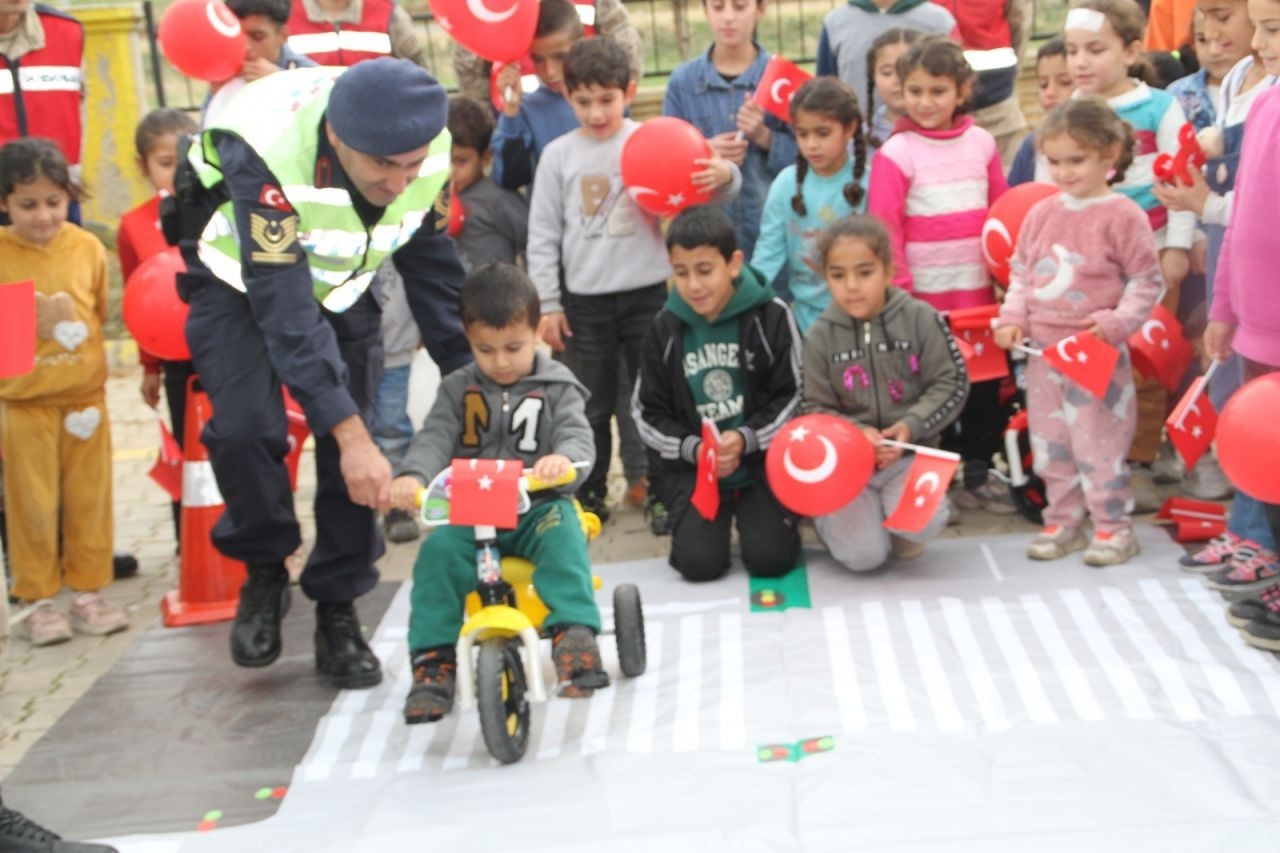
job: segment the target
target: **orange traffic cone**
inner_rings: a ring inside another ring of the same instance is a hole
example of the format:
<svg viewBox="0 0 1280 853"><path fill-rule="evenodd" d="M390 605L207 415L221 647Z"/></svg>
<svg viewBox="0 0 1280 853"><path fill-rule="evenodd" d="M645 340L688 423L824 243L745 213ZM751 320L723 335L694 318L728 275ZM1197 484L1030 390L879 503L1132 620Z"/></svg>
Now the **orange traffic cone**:
<svg viewBox="0 0 1280 853"><path fill-rule="evenodd" d="M198 376L189 380L185 430L182 501L179 588L167 593L161 603L164 625L171 627L230 620L235 616L240 588L247 576L246 564L226 557L216 550L211 541L211 530L225 509L206 450L200 439L203 428L212 415L211 401L198 384Z"/></svg>

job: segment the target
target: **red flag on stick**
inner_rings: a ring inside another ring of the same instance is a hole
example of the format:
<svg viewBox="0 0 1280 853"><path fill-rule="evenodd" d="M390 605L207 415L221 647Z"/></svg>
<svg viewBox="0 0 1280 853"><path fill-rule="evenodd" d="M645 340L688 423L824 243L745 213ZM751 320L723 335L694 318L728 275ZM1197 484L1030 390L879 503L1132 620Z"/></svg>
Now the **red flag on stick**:
<svg viewBox="0 0 1280 853"><path fill-rule="evenodd" d="M1187 468L1192 468L1211 444L1216 430L1217 414L1207 395L1201 395L1208 385L1209 373L1193 383L1165 422L1167 435L1181 456Z"/></svg>
<svg viewBox="0 0 1280 853"><path fill-rule="evenodd" d="M1008 360L1003 350L995 345L992 322L998 315L998 306L994 304L986 306L948 311L948 320L954 337L965 359L971 383L1002 378L1009 374Z"/></svg>
<svg viewBox="0 0 1280 853"><path fill-rule="evenodd" d="M446 235L452 238L459 234L465 224L467 212L458 194L451 187L449 203L449 216Z"/></svg>
<svg viewBox="0 0 1280 853"><path fill-rule="evenodd" d="M173 435L161 419L157 419L161 437L161 447L156 461L148 473L157 484L168 493L174 502L180 502L182 498L183 472L183 454Z"/></svg>
<svg viewBox="0 0 1280 853"><path fill-rule="evenodd" d="M519 480L523 473L523 464L518 460L490 459L456 459L452 461L449 521L452 525L485 525L512 530L517 526L519 501Z"/></svg>
<svg viewBox="0 0 1280 853"><path fill-rule="evenodd" d="M705 418L702 423L702 440L698 455L697 477L691 503L703 518L710 522L717 516L719 507L718 453L719 433L714 422Z"/></svg>
<svg viewBox="0 0 1280 853"><path fill-rule="evenodd" d="M768 112L785 122L791 122L790 107L792 98L798 89L813 76L790 61L778 55L773 55L768 62L753 97L754 102Z"/></svg>
<svg viewBox="0 0 1280 853"><path fill-rule="evenodd" d="M1143 376L1156 378L1169 391L1176 389L1191 363L1193 356L1191 345L1184 339L1182 327L1177 318L1161 305L1157 304L1151 316L1128 341L1131 359L1136 370Z"/></svg>
<svg viewBox="0 0 1280 853"><path fill-rule="evenodd" d="M1119 351L1090 333L1080 333L1061 340L1053 346L1044 348L1042 355L1049 364L1096 397L1104 398L1119 358Z"/></svg>
<svg viewBox="0 0 1280 853"><path fill-rule="evenodd" d="M907 484L894 511L884 522L884 527L891 530L913 533L921 531L935 515L946 493L961 458L956 454L921 449L916 451L915 458L905 480Z"/></svg>

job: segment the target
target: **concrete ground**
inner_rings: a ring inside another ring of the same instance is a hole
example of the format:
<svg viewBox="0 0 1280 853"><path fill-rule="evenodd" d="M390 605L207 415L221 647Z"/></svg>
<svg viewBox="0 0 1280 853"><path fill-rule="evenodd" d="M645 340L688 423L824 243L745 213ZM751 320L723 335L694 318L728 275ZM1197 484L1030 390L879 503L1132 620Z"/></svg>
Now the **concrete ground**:
<svg viewBox="0 0 1280 853"><path fill-rule="evenodd" d="M136 577L114 583L103 592L109 599L129 609L134 624L128 631L104 638L78 636L68 644L35 649L18 636L10 640L7 657L0 661L0 780L9 775L29 748L129 649L142 630L158 622L160 599L177 584L178 568L168 496L146 476L160 446L155 413L142 402L138 389L142 370L135 365L114 368L106 386L115 462L116 549L134 554L141 565ZM592 546L593 561L607 563L665 555L669 541L651 535L638 508L620 506ZM947 536L981 536L1033 529L1018 517L1000 517L977 511L965 511L959 524L948 529ZM386 580L408 579L418 543L391 545L380 567ZM315 490L314 473L309 442L299 477L298 506L308 507ZM415 399L411 397L411 410L424 411L423 372L415 367ZM626 488L616 459L611 490L619 504ZM303 512L303 536L309 543L314 533L311 517ZM813 540L812 528L805 528L806 539ZM60 606L67 604L65 591L59 598Z"/></svg>

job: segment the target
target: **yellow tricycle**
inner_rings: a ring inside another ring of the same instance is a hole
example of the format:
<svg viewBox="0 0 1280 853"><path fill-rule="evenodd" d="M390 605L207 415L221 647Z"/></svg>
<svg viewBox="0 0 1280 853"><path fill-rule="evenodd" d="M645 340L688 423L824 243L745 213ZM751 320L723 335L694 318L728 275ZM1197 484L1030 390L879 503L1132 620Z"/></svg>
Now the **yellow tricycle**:
<svg viewBox="0 0 1280 853"><path fill-rule="evenodd" d="M549 611L534 589L533 578L536 567L524 558L498 554L496 525L474 523L477 587L466 599L466 619L457 642L456 703L462 711L477 706L483 737L489 752L502 763L515 763L525 754L530 730L530 703L548 701L539 654L543 623ZM614 631L621 673L628 677L640 676L646 669L646 648L642 605L638 588L633 584L620 584L612 590ZM421 518L428 527L449 524L453 466L442 470L418 495ZM542 482L518 460L498 460L519 469L516 515L529 510L531 492L570 484L578 477L575 467L555 482ZM600 521L595 514L584 511L575 499L574 504L588 542L600 533ZM511 508L503 497L485 503L483 513L500 523L511 518ZM593 589L601 589L601 578L592 574ZM454 465L469 464L471 460L454 460Z"/></svg>

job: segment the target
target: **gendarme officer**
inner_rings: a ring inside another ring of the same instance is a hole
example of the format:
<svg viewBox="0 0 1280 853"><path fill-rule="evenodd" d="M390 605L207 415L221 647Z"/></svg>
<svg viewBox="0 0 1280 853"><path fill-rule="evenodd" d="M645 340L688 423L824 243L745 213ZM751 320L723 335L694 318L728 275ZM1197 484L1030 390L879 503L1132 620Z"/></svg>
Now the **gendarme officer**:
<svg viewBox="0 0 1280 853"><path fill-rule="evenodd" d="M390 255L402 277L423 340L443 375L470 359L456 312L463 272L446 232L448 213L442 194L451 156L445 91L425 70L406 60L381 58L346 69L299 69L271 75L245 86L191 146L176 181L177 212L168 232L180 245L190 271L179 283L191 306L186 332L195 366L215 412L202 434L226 508L212 535L218 550L249 565L230 641L232 657L240 666L268 666L281 652L280 623L290 601L284 561L301 543L286 466L287 426L281 391L282 382L302 407L316 439L316 541L301 578L302 591L316 603L315 665L342 688L370 687L381 681L381 665L363 638L353 601L377 583L376 561L385 551L374 513L388 507L390 468L365 428L382 365L379 304L370 287L379 264Z"/></svg>

